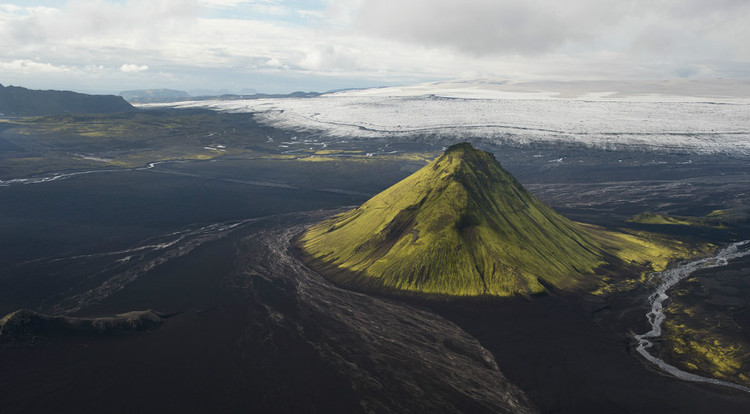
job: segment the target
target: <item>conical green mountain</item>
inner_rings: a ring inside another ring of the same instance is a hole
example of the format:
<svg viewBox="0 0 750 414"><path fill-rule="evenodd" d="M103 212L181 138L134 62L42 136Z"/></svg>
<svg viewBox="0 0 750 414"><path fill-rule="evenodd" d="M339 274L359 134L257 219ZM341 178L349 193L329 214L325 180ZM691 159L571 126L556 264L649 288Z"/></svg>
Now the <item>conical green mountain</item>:
<svg viewBox="0 0 750 414"><path fill-rule="evenodd" d="M673 251L655 249L654 244L631 235L607 232L580 225L560 215L533 196L487 152L476 150L468 144L458 144L451 147L441 156L415 173L369 200L359 207L312 226L298 238L297 244L312 266L344 285L387 291L403 291L456 296L490 295L497 296L528 295L554 289L568 289L576 286L582 278L617 255L625 262L654 263L668 260Z"/></svg>
<svg viewBox="0 0 750 414"><path fill-rule="evenodd" d="M476 150L468 144L459 144L451 147L440 157L412 175L374 197L358 208L313 226L301 236L299 243L304 252L321 262L349 271L343 278L358 285L445 295L508 295L541 293L549 286L564 288L574 285L579 274L591 272L604 262L602 249L582 227L558 214L525 190L517 180L504 170L490 153Z"/></svg>

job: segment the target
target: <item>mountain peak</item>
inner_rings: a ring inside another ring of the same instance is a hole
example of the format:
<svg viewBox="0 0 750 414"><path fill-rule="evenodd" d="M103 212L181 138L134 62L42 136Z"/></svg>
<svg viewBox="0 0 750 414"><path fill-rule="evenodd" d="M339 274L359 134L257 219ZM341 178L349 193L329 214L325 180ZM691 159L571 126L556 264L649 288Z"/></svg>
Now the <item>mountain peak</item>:
<svg viewBox="0 0 750 414"><path fill-rule="evenodd" d="M589 273L604 262L602 248L583 228L560 215L528 193L519 182L500 166L492 154L474 149L469 143L453 145L442 155L415 173L369 200L360 207L313 226L299 238L298 245L311 261L342 284L380 290L403 291L456 296L489 295L499 296L526 295L544 292L551 288L564 289L575 286L583 273Z"/></svg>
<svg viewBox="0 0 750 414"><path fill-rule="evenodd" d="M490 179L493 173L498 174L506 178L510 176L506 171L501 168L491 171L493 165L499 167L499 165L493 155L487 152L476 149L467 143L459 143L451 146L439 157L431 163L432 167L432 174L423 174L425 180L430 179L435 180L434 185L441 185L440 181L447 183L446 179L448 178L470 185L472 181Z"/></svg>
<svg viewBox="0 0 750 414"><path fill-rule="evenodd" d="M468 153L476 152L479 150L474 149L472 145L471 144L466 142L461 142L463 143L459 143L452 145L446 149L445 154L454 153Z"/></svg>
<svg viewBox="0 0 750 414"><path fill-rule="evenodd" d="M495 156L490 153L476 149L470 143L461 143L449 146L441 157L446 157L450 158L455 157L460 160L466 162L484 164L494 162L496 162Z"/></svg>

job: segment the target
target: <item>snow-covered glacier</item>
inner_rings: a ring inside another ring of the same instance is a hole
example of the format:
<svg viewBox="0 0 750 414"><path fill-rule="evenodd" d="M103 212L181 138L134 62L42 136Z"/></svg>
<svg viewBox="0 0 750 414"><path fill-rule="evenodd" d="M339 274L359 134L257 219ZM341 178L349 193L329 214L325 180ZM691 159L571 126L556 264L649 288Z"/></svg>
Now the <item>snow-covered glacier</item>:
<svg viewBox="0 0 750 414"><path fill-rule="evenodd" d="M691 84L692 88L680 88L680 84L652 88L655 92L649 93L648 85L584 85L578 88L573 84L524 86L519 84L472 81L424 84L411 87L381 88L330 93L313 98L290 98L194 101L170 104L179 107L201 107L239 113L250 113L261 122L275 127L336 137L408 139L417 136L427 139L478 139L510 143L561 142L610 149L633 149L677 151L695 153L723 153L741 156L750 156L750 87L747 82L740 82L733 87L724 83Z"/></svg>

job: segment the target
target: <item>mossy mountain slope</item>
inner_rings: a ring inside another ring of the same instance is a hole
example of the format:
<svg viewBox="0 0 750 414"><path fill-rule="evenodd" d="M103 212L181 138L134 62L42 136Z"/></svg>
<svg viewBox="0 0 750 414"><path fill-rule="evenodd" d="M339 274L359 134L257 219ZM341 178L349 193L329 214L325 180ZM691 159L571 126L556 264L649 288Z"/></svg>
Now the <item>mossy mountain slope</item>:
<svg viewBox="0 0 750 414"><path fill-rule="evenodd" d="M298 238L298 245L307 256L320 264L340 270L336 279L342 283L361 287L455 296L491 295L496 296L529 295L543 292L552 287L560 289L573 288L584 273L590 273L606 262L604 249L599 241L586 229L560 215L533 196L487 152L476 150L468 144L458 144L451 147L441 156L412 175L372 198L361 206L313 226Z"/></svg>

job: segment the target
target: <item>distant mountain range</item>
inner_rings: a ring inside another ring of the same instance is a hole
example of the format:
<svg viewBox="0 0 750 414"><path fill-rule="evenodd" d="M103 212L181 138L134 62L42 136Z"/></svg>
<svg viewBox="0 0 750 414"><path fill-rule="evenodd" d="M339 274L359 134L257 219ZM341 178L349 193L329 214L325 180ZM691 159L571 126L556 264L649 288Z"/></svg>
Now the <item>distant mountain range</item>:
<svg viewBox="0 0 750 414"><path fill-rule="evenodd" d="M9 116L30 116L66 113L112 113L134 111L134 107L121 97L112 95L91 95L67 91L45 90L33 90L22 87L0 85L0 115Z"/></svg>
<svg viewBox="0 0 750 414"><path fill-rule="evenodd" d="M170 102L186 100L191 98L191 95L184 91L168 89L144 89L142 90L136 90L122 91L119 95L129 102L134 103L153 103Z"/></svg>
<svg viewBox="0 0 750 414"><path fill-rule="evenodd" d="M320 96L322 93L312 92L305 92L299 91L286 94L268 94L258 93L251 89L244 89L242 94L222 93L216 94L211 91L197 91L200 92L208 92L205 94L195 94L194 90L192 94L184 91L167 89L146 89L142 90L137 90L123 91L118 94L133 104L164 103L190 101L226 100L224 101L255 99L286 98L307 98Z"/></svg>

